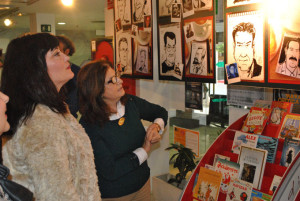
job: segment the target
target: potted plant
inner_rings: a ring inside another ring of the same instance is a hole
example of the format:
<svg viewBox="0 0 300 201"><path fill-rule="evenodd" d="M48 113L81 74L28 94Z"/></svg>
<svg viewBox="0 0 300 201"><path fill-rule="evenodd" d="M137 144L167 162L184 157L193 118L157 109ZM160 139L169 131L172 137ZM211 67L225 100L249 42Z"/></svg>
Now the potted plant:
<svg viewBox="0 0 300 201"><path fill-rule="evenodd" d="M196 163L194 162L195 156L196 155L190 148L186 148L185 146L181 144L177 144L171 143L171 146L170 146L164 150L170 150L174 149L178 152L174 154L173 154L171 158L170 159L170 163L173 159L175 160L173 168L178 168L179 171L180 172L175 175L175 178L172 178L168 180L168 183L172 183L175 182L177 183L177 187L181 184L182 180L186 179L186 176L189 171L194 171L192 170L196 167Z"/></svg>
<svg viewBox="0 0 300 201"><path fill-rule="evenodd" d="M176 152L171 156L170 161L175 160L174 164L174 168L178 168L179 172L175 177L169 173L156 176L152 177L152 191L154 199L158 201L163 200L179 200L180 196L185 185L184 181L188 172L193 170L196 166L196 163L194 161L195 157L195 153L191 149L187 148L181 144L170 144L172 145L164 150L175 150Z"/></svg>

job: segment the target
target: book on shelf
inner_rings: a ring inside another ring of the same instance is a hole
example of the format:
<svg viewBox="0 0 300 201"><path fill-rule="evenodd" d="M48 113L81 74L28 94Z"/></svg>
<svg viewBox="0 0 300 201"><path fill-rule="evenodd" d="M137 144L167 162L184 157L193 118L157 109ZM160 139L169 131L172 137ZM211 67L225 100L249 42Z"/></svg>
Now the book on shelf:
<svg viewBox="0 0 300 201"><path fill-rule="evenodd" d="M282 177L275 175L274 175L272 183L269 190L269 194L273 195L280 183L282 179Z"/></svg>
<svg viewBox="0 0 300 201"><path fill-rule="evenodd" d="M245 133L240 131L236 131L232 146L232 152L238 154L240 153L240 148L243 144L243 146L247 146L255 148L257 144L258 137L259 135Z"/></svg>
<svg viewBox="0 0 300 201"><path fill-rule="evenodd" d="M278 129L277 137L282 138L299 138L300 118L300 114L288 113L287 113L284 118L280 125L280 129Z"/></svg>
<svg viewBox="0 0 300 201"><path fill-rule="evenodd" d="M300 140L295 139L285 138L283 146L281 158L280 163L280 165L287 167L291 164L293 160L296 156L300 150Z"/></svg>
<svg viewBox="0 0 300 201"><path fill-rule="evenodd" d="M245 146L241 146L240 154L238 159L238 163L240 164L239 176L238 178L246 182L253 184L253 188L259 189L260 190L264 172L268 151L263 149L253 148Z"/></svg>
<svg viewBox="0 0 300 201"><path fill-rule="evenodd" d="M286 114L291 112L292 111L293 103L289 102L275 101L273 101L271 107L271 113L269 121L270 124L279 125L285 115Z"/></svg>
<svg viewBox="0 0 300 201"><path fill-rule="evenodd" d="M215 167L215 165L218 159L224 159L230 161L230 157L225 156L220 154L215 154L214 157L213 167Z"/></svg>
<svg viewBox="0 0 300 201"><path fill-rule="evenodd" d="M222 174L213 170L210 170L206 168L202 167L200 167L198 178L197 182L193 190L193 198L197 200L210 200L210 199L214 200L218 200L219 191L221 183L222 178Z"/></svg>
<svg viewBox="0 0 300 201"><path fill-rule="evenodd" d="M227 194L229 185L232 181L233 180L238 178L238 176L240 165L237 163L223 159L218 159L215 165L215 170L216 172L220 172L222 175L222 180L220 188L220 192L223 193Z"/></svg>
<svg viewBox="0 0 300 201"><path fill-rule="evenodd" d="M276 158L277 149L278 143L278 138L274 138L267 136L259 135L256 147L257 148L263 149L268 151L267 160L267 162L272 163L274 163Z"/></svg>
<svg viewBox="0 0 300 201"><path fill-rule="evenodd" d="M272 197L272 195L267 194L254 189L252 189L251 197L251 201L271 201Z"/></svg>
<svg viewBox="0 0 300 201"><path fill-rule="evenodd" d="M226 198L226 201L242 201L240 200L246 201L250 201L251 197L252 189L252 185L246 182L244 182L238 179L236 179L232 181L229 186L228 191Z"/></svg>
<svg viewBox="0 0 300 201"><path fill-rule="evenodd" d="M266 108L252 107L251 108L245 120L241 130L243 132L256 134L260 134L264 131L263 130L265 127L271 112L271 109Z"/></svg>

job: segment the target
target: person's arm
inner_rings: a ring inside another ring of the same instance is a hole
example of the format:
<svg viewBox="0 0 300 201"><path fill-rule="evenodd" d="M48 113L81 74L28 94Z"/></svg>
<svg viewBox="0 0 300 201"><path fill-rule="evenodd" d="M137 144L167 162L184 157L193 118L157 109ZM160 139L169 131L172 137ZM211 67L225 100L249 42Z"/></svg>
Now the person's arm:
<svg viewBox="0 0 300 201"><path fill-rule="evenodd" d="M148 140L153 144L159 142L161 139L160 133L161 135L167 123L168 115L167 111L162 107L158 105L149 102L145 100L135 96L131 96L128 98L134 102L140 115L140 118L148 121L153 122L148 128L147 131L146 136L146 140Z"/></svg>
<svg viewBox="0 0 300 201"><path fill-rule="evenodd" d="M159 125L163 127L162 129L167 125L168 115L168 113L165 108L162 107L156 104L151 103L143 99L136 96L129 96L129 101L134 101L140 115L140 118L148 121L153 122L158 121L155 119L160 119L162 120L164 125L161 124L157 122Z"/></svg>
<svg viewBox="0 0 300 201"><path fill-rule="evenodd" d="M35 190L35 196L36 200L41 200L80 201L80 197L77 193L73 182L75 182L70 170L71 165L68 156L68 155L71 150L68 149L69 146L64 138L65 136L64 132L67 132L65 128L61 128L56 124L60 121L53 121L48 119L43 121L35 122L31 129L24 135L23 144L23 152L26 159L27 165Z"/></svg>
<svg viewBox="0 0 300 201"><path fill-rule="evenodd" d="M138 167L140 165L138 156L134 152L130 152L118 158L115 158L112 152L110 147L105 143L105 139L102 138L100 128L97 126L90 126L92 125L87 126L83 121L82 124L89 136L91 140L92 145L94 149L95 165L96 165L97 173L103 177L107 180L113 181L127 174Z"/></svg>

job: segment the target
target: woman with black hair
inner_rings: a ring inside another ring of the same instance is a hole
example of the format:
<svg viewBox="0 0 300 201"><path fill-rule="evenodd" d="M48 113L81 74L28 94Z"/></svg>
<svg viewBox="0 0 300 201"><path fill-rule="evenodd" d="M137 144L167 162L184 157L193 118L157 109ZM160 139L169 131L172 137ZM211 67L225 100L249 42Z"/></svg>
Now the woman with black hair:
<svg viewBox="0 0 300 201"><path fill-rule="evenodd" d="M33 192L36 201L43 200L78 201L96 201L101 200L93 158L94 158L90 141L84 130L76 120L70 113L67 106L59 92L60 92L65 83L69 81L74 75L70 68L69 57L59 51L59 43L55 36L47 33L38 33L36 34L28 34L13 40L9 43L4 64L1 83L1 90L11 98L7 106L8 121L11 127L11 132L12 136L7 140L3 147L3 162L11 171L12 180L27 187Z"/></svg>

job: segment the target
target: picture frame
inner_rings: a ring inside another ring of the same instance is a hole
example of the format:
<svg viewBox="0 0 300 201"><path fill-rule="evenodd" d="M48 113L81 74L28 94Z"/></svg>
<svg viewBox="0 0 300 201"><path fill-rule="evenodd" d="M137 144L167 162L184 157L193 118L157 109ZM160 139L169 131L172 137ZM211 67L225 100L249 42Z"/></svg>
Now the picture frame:
<svg viewBox="0 0 300 201"><path fill-rule="evenodd" d="M226 16L226 63L237 63L241 80L241 82L258 82L265 83L265 57L264 52L265 46L264 33L264 14L258 10L251 11L232 13L227 13Z"/></svg>
<svg viewBox="0 0 300 201"><path fill-rule="evenodd" d="M201 17L188 19L184 20L184 31L186 26L192 23L192 30L196 33L191 39L187 40L187 32L185 31L184 43L185 47L185 55L184 53L185 59L185 79L188 81L197 81L210 82L215 82L215 74L214 47L213 41L215 40L213 32L214 30L214 26L213 22L214 20L214 16L204 16L206 17ZM192 68L195 55L196 51L193 52L193 43L195 47L197 46L202 46L206 51L205 59L206 67L205 73L193 73Z"/></svg>
<svg viewBox="0 0 300 201"><path fill-rule="evenodd" d="M183 64L182 61L182 37L181 24L179 23L170 23L172 24L168 24L160 25L159 28L159 53L160 57L159 58L159 79L179 80L181 79L176 78L176 74L175 67L181 65L179 64ZM184 72L180 72L181 74Z"/></svg>

